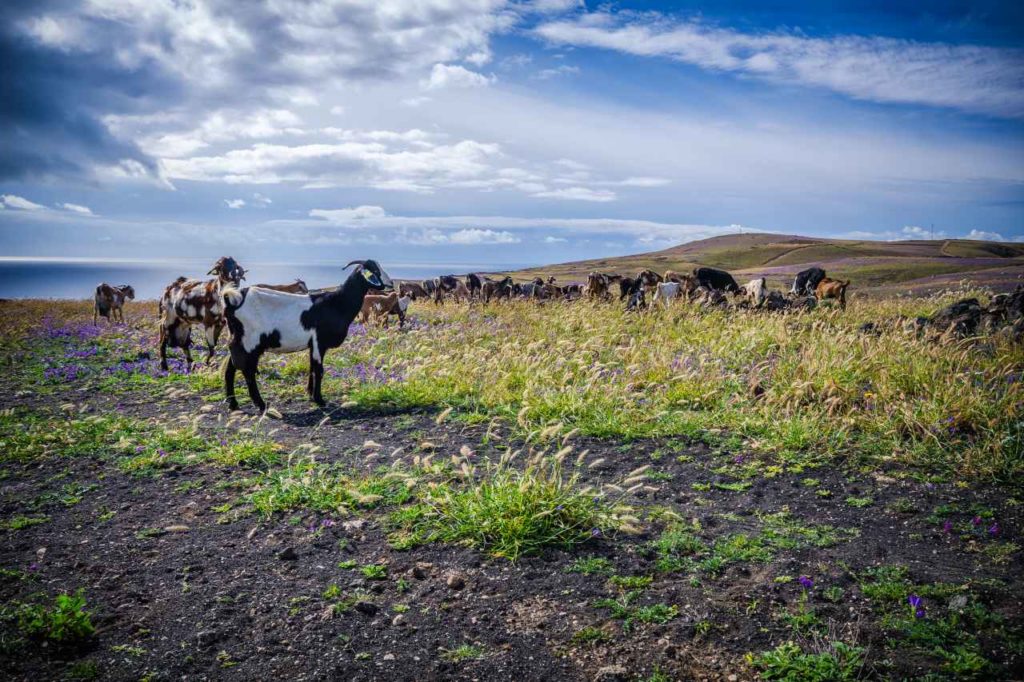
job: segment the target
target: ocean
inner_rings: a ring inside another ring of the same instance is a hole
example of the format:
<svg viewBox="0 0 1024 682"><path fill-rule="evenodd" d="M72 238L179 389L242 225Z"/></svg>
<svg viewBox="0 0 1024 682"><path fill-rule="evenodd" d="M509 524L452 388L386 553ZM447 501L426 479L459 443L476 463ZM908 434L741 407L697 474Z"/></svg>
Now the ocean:
<svg viewBox="0 0 1024 682"><path fill-rule="evenodd" d="M0 298L92 299L97 284L104 282L114 285L131 284L135 289L137 299L156 299L161 295L165 286L181 275L204 279L211 263L204 261L175 260L171 261L55 259L0 258ZM311 289L339 285L349 273L342 270L344 264L246 263L242 265L248 269L245 284L267 283L274 284L290 283L297 277L303 279ZM389 276L398 279L422 279L450 273L485 272L528 267L522 263L496 264L450 263L418 264L384 263Z"/></svg>

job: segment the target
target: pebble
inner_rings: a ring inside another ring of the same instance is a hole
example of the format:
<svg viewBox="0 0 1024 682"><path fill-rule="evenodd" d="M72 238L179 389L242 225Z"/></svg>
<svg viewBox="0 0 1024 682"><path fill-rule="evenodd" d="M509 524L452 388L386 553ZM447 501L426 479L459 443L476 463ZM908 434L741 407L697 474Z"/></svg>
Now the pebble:
<svg viewBox="0 0 1024 682"><path fill-rule="evenodd" d="M277 555L280 560L290 561L298 560L298 555L293 547L287 547Z"/></svg>
<svg viewBox="0 0 1024 682"><path fill-rule="evenodd" d="M354 607L356 611L371 616L376 614L378 610L378 606L372 602L360 601L355 603Z"/></svg>
<svg viewBox="0 0 1024 682"><path fill-rule="evenodd" d="M399 627L403 626L407 624L407 620L404 614L398 614L393 618L392 623L393 626Z"/></svg>
<svg viewBox="0 0 1024 682"><path fill-rule="evenodd" d="M594 678L595 682L626 682L629 678L628 672L624 666L618 665L610 665L599 668Z"/></svg>
<svg viewBox="0 0 1024 682"><path fill-rule="evenodd" d="M164 530L173 533L188 532L190 528L186 525L177 524L179 525L170 525L165 527Z"/></svg>
<svg viewBox="0 0 1024 682"><path fill-rule="evenodd" d="M395 655L392 653L388 653L383 656L383 660L386 661L391 661L395 660Z"/></svg>
<svg viewBox="0 0 1024 682"><path fill-rule="evenodd" d="M465 586L465 579L461 575L457 574L451 574L447 579L446 583L448 587L454 590L462 590Z"/></svg>
<svg viewBox="0 0 1024 682"><path fill-rule="evenodd" d="M425 580L433 567L433 564L426 562L417 562L412 570L413 577L418 580Z"/></svg>

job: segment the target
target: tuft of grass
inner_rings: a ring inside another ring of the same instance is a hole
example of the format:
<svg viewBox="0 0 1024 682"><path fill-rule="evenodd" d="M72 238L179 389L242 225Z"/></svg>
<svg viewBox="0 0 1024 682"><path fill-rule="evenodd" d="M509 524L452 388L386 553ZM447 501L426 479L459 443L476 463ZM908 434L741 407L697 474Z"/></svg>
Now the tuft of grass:
<svg viewBox="0 0 1024 682"><path fill-rule="evenodd" d="M775 649L749 658L750 663L759 670L764 679L788 682L840 682L859 679L864 662L864 649L847 645L842 642L828 642L818 653L806 653L795 642L790 641L779 645Z"/></svg>
<svg viewBox="0 0 1024 682"><path fill-rule="evenodd" d="M582 557L574 561L571 565L566 568L566 572L571 572L580 573L585 575L604 574L610 574L613 570L612 562L608 558L589 556L591 557Z"/></svg>
<svg viewBox="0 0 1024 682"><path fill-rule="evenodd" d="M29 637L47 640L63 644L70 644L83 641L94 635L95 629L91 621L91 615L86 609L86 601L81 589L73 595L65 593L55 596L52 605L38 604L19 604L14 607L13 614L18 630ZM10 615L5 608L5 615Z"/></svg>
<svg viewBox="0 0 1024 682"><path fill-rule="evenodd" d="M50 520L48 516L42 515L38 516L17 516L4 520L0 520L0 530L18 531L29 527L46 523Z"/></svg>
<svg viewBox="0 0 1024 682"><path fill-rule="evenodd" d="M496 464L488 461L480 472L463 460L461 481L426 490L419 517L413 521L425 539L465 544L514 561L521 556L535 554L547 547L569 548L580 545L622 526L631 520L622 508L614 506L604 495L580 485L577 472L566 474L560 457L535 455L522 470L510 465L515 453L509 453Z"/></svg>
<svg viewBox="0 0 1024 682"><path fill-rule="evenodd" d="M442 649L441 657L445 660L453 662L462 662L462 661L479 659L483 657L485 653L484 647L468 644L462 644L452 649Z"/></svg>

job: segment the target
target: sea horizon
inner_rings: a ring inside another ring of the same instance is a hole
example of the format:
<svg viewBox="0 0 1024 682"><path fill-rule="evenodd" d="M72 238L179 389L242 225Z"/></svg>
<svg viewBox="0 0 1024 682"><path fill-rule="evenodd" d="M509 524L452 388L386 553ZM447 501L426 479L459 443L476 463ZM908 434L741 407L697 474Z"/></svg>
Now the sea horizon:
<svg viewBox="0 0 1024 682"><path fill-rule="evenodd" d="M131 284L135 290L137 300L158 299L165 286L181 275L204 280L209 264L207 260L182 258L150 259L121 258L0 256L0 299L17 299L83 300L92 298L96 287L101 281L114 285ZM246 285L261 283L286 284L300 277L311 289L338 285L347 277L340 262L254 262L242 263L247 269ZM391 277L398 279L424 279L446 274L473 272L491 272L529 267L528 263L489 264L456 262L426 263L382 263Z"/></svg>

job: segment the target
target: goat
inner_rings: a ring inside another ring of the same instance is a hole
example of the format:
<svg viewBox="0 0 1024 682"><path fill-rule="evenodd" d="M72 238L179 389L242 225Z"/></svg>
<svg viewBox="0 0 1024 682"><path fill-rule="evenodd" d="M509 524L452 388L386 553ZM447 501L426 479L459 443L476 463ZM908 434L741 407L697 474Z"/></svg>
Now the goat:
<svg viewBox="0 0 1024 682"><path fill-rule="evenodd" d="M230 410L239 410L234 388L235 372L242 371L251 400L262 415L266 410L266 404L260 394L256 379L259 360L264 352L289 353L308 349L310 359L307 392L315 403L321 407L326 405L322 395L323 361L327 351L340 346L347 336L350 325L362 307L368 291L393 289L393 281L375 260L354 260L345 266L358 266L337 289L325 293L301 295L249 287L240 290L234 287L227 288L222 295L228 327L231 332L230 353L223 366L225 396Z"/></svg>
<svg viewBox="0 0 1024 682"><path fill-rule="evenodd" d="M436 280L432 279L426 279L421 282L421 286L426 293L428 297L433 296L436 288Z"/></svg>
<svg viewBox="0 0 1024 682"><path fill-rule="evenodd" d="M414 282L399 282L399 292L401 296L407 296L412 300L416 300L422 298L428 298L429 294L421 284Z"/></svg>
<svg viewBox="0 0 1024 682"><path fill-rule="evenodd" d="M791 289L791 293L797 295L812 295L816 290L820 282L827 277L824 269L817 267L813 267L804 270L797 273L793 285Z"/></svg>
<svg viewBox="0 0 1024 682"><path fill-rule="evenodd" d="M252 286L289 293L304 294L309 293L309 289L304 281L298 278L293 283L276 285L268 284L257 284Z"/></svg>
<svg viewBox="0 0 1024 682"><path fill-rule="evenodd" d="M653 299L653 304L657 305L660 302L666 309L672 299L679 297L682 289L678 282L663 282L658 284Z"/></svg>
<svg viewBox="0 0 1024 682"><path fill-rule="evenodd" d="M382 322L384 326L388 327L388 317L396 314L399 318L400 327L405 323L405 313L411 300L408 296L400 297L398 292L393 291L385 295L375 295L369 294L364 297L363 304L360 311L360 321L364 326L372 319Z"/></svg>
<svg viewBox="0 0 1024 682"><path fill-rule="evenodd" d="M834 280L826 277L820 281L815 290L815 297L819 303L826 299L834 298L838 300L841 308L845 310L846 302L846 290L851 281L843 282L839 280Z"/></svg>
<svg viewBox="0 0 1024 682"><path fill-rule="evenodd" d="M646 303L645 290L640 280L632 280L632 286L627 293L628 301L626 308L627 311L637 311L646 309Z"/></svg>
<svg viewBox="0 0 1024 682"><path fill-rule="evenodd" d="M185 354L188 370L192 367L191 344L191 326L197 324L203 325L208 351L206 362L211 362L219 335L225 324L222 292L229 285L237 287L244 278L246 271L231 257L221 257L207 274L216 275L215 279L204 281L180 277L167 287L159 302L160 322L159 337L161 368L167 372L167 347L181 347Z"/></svg>
<svg viewBox="0 0 1024 682"><path fill-rule="evenodd" d="M451 293L453 297L458 301L462 295L468 298L468 290L465 284L453 275L443 275L434 279L435 288L434 293L434 302L439 305L443 303L444 293Z"/></svg>
<svg viewBox="0 0 1024 682"><path fill-rule="evenodd" d="M94 301L94 326L98 320L97 316L103 316L109 321L124 323L123 308L125 300L134 300L135 294L133 287L129 285L113 286L106 283L102 283L96 287Z"/></svg>
<svg viewBox="0 0 1024 682"><path fill-rule="evenodd" d="M719 290L729 292L734 294L739 293L740 289L732 275L725 271L707 267L699 267L694 269L693 273L696 278L699 285L709 289Z"/></svg>
<svg viewBox="0 0 1024 682"><path fill-rule="evenodd" d="M663 281L668 282L681 282L681 276L673 270L666 270L663 276Z"/></svg>
<svg viewBox="0 0 1024 682"><path fill-rule="evenodd" d="M636 279L647 293L654 293L658 284L662 282L663 280L661 275L649 269L646 269L639 272Z"/></svg>
<svg viewBox="0 0 1024 682"><path fill-rule="evenodd" d="M588 275L586 287L584 291L589 299L608 298L609 294L608 290L609 284L609 280L607 276L596 272L592 272Z"/></svg>
<svg viewBox="0 0 1024 682"><path fill-rule="evenodd" d="M752 280L742 287L741 292L749 303L755 308L759 308L764 304L767 290L766 279L763 277Z"/></svg>
<svg viewBox="0 0 1024 682"><path fill-rule="evenodd" d="M485 302L489 302L493 298L509 298L511 293L511 289L513 282L511 277L507 276L499 281L487 280L482 283L482 297Z"/></svg>
<svg viewBox="0 0 1024 682"><path fill-rule="evenodd" d="M617 282L619 289L619 301L623 300L627 298L633 290L637 280L631 277L625 276L619 278Z"/></svg>
<svg viewBox="0 0 1024 682"><path fill-rule="evenodd" d="M470 273L465 276L465 285L471 297L479 298L481 294L481 290L483 285L483 278L479 275L475 273Z"/></svg>

